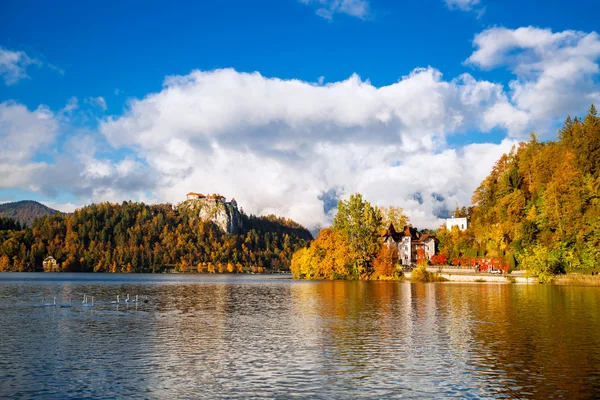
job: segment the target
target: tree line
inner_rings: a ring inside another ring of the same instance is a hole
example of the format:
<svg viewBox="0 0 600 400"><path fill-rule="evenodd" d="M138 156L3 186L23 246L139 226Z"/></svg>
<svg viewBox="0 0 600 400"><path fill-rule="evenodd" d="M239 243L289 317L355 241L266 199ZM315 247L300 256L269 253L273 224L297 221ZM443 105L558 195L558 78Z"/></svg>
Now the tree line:
<svg viewBox="0 0 600 400"><path fill-rule="evenodd" d="M600 120L593 104L584 118L567 118L559 132L557 139L541 143L535 134L531 135L529 141L521 143L499 159L492 170L475 191L472 200L473 206L466 210L470 221L470 227L466 231L438 229L439 253L452 262L459 263L461 259L480 257L499 257L512 267L526 268L530 273L540 276L541 280L550 280L554 274L568 272L588 273L598 271L600 264Z"/></svg>
<svg viewBox="0 0 600 400"><path fill-rule="evenodd" d="M204 221L187 212L178 212L169 204L149 205L131 202L121 204L103 203L90 205L77 210L71 215L59 214L36 219L30 227L23 227L7 218L0 219L0 271L32 271L41 269L43 260L48 256L55 257L61 271L86 272L158 272L170 269L181 271L196 270L200 272L241 272L247 270L258 272L288 270L293 253L298 249L305 247L312 237L308 230L291 220L270 215L264 217L242 214L243 232L233 235L226 234L210 221Z"/></svg>

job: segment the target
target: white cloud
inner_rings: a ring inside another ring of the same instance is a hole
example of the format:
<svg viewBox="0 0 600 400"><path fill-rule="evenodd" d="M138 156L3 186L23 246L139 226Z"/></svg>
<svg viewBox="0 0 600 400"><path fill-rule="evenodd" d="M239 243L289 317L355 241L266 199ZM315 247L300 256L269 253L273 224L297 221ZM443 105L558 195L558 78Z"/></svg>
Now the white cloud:
<svg viewBox="0 0 600 400"><path fill-rule="evenodd" d="M485 8L481 7L481 3L480 0L444 0L447 6L450 10L473 11L475 11L481 16L485 10Z"/></svg>
<svg viewBox="0 0 600 400"><path fill-rule="evenodd" d="M33 111L29 111L26 106L10 101L0 103L0 188L11 188L18 187L32 189L37 189L34 183L36 175L45 168L45 164L31 161L32 157L38 152L53 142L58 132L58 125L53 114L47 107L41 106Z"/></svg>
<svg viewBox="0 0 600 400"><path fill-rule="evenodd" d="M90 105L93 107L99 108L100 110L105 111L107 110L107 105L105 99L101 96L97 96L99 97L89 97L85 99L85 103Z"/></svg>
<svg viewBox="0 0 600 400"><path fill-rule="evenodd" d="M53 142L58 132L58 125L54 115L46 106L40 106L35 111L30 111L23 105L10 101L0 103L0 141L2 144L0 147L0 162L14 162L26 160L30 158L41 148Z"/></svg>
<svg viewBox="0 0 600 400"><path fill-rule="evenodd" d="M368 0L298 0L302 3L308 5L316 5L317 7L316 14L325 19L332 20L334 15L338 13L340 14L344 14L361 19L366 19L370 13L370 5Z"/></svg>
<svg viewBox="0 0 600 400"><path fill-rule="evenodd" d="M156 185L155 196L164 201L179 202L187 191L216 192L235 197L246 211L259 214L274 213L296 219L311 228L327 225L331 218L319 197L333 189L343 196L359 190L375 204L395 204L406 208L415 224L432 227L439 225L438 217L458 203L469 204L472 192L501 153L509 149L512 140L498 145L472 145L460 150L445 150L446 136L473 129L489 130L495 127L514 129L514 135L522 134L519 125L497 117L516 115L500 85L475 79L467 74L450 81L443 80L440 72L432 68L417 69L393 85L377 88L355 75L343 81L320 85L302 81L267 78L257 73L240 73L234 70L194 71L188 75L168 77L162 91L131 102L129 110L121 117L105 119L99 128L111 145L134 150L152 172ZM499 108L487 120L480 117L495 107ZM421 204L413 199L422 196ZM441 194L446 200L435 200Z"/></svg>
<svg viewBox="0 0 600 400"><path fill-rule="evenodd" d="M468 12L475 12L478 19L482 17L485 12L485 7L481 5L480 0L444 0L447 7L451 10L458 10Z"/></svg>
<svg viewBox="0 0 600 400"><path fill-rule="evenodd" d="M24 51L13 51L0 47L0 77L2 77L6 85L11 85L15 84L22 79L29 78L26 72L27 67L30 65L35 65L40 66L41 62L29 57Z"/></svg>
<svg viewBox="0 0 600 400"><path fill-rule="evenodd" d="M63 116L67 116L67 117L73 114L73 112L79 108L79 102L77 98L78 97L72 96L69 100L65 106L61 109L59 114Z"/></svg>
<svg viewBox="0 0 600 400"><path fill-rule="evenodd" d="M86 135L87 131L83 130L66 141L60 148L56 143L62 129L72 130L69 117L77 107L76 98L72 98L56 115L45 106L41 106L32 111L23 105L12 101L0 103L0 182L0 189L12 189L17 188L36 192L51 197L63 192L68 192L81 199L83 203L109 200L114 201L135 198L143 199L145 190L152 190L154 186L147 167L133 156L128 156L120 160L111 155L97 156L99 149L106 153L97 136Z"/></svg>
<svg viewBox="0 0 600 400"><path fill-rule="evenodd" d="M448 8L453 9L458 9L464 11L471 11L475 8L480 5L480 0L444 0Z"/></svg>
<svg viewBox="0 0 600 400"><path fill-rule="evenodd" d="M600 50L600 37L596 32L588 33L573 31L553 32L548 29L526 27L513 30L505 28L494 28L486 30L475 36L474 43L476 50L465 62L486 69L506 67L516 76L509 84L511 101L518 110L527 114L531 124L535 121L537 126L545 121L552 122L552 118L567 113L575 114L587 109L592 102L600 103L600 86L598 82ZM521 121L525 118L517 116Z"/></svg>
<svg viewBox="0 0 600 400"><path fill-rule="evenodd" d="M81 205L77 205L69 202L67 203L62 203L45 201L41 201L42 204L46 205L46 206L59 211L67 213L72 213L77 209L81 208L82 206Z"/></svg>

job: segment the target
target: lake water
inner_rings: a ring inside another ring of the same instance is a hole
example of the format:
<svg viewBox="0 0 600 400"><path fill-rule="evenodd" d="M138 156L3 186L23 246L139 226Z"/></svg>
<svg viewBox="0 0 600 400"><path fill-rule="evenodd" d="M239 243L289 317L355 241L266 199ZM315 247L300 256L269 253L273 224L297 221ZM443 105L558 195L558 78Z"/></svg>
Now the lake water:
<svg viewBox="0 0 600 400"><path fill-rule="evenodd" d="M294 281L281 276L52 274L0 274L0 397L21 398L294 398L600 398L600 288L532 285L452 284L421 284L378 282L320 282ZM97 304L128 295L148 296L150 302L130 305ZM72 308L40 307L42 298L51 303L55 295L59 304L74 299ZM95 296L95 307L81 307L82 295Z"/></svg>

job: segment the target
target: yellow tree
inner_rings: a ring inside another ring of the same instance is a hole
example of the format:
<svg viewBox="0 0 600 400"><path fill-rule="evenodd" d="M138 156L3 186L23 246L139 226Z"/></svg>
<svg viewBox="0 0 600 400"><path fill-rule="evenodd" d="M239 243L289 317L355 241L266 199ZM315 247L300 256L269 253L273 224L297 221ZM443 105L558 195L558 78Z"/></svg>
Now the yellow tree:
<svg viewBox="0 0 600 400"><path fill-rule="evenodd" d="M4 255L1 257L0 258L0 272L5 272L9 271L10 265L10 260L8 256Z"/></svg>
<svg viewBox="0 0 600 400"><path fill-rule="evenodd" d="M381 216L382 220L382 227L386 230L389 226L391 222L397 231L401 231L409 222L409 218L404 213L402 207L387 206L389 207L378 207L378 210Z"/></svg>
<svg viewBox="0 0 600 400"><path fill-rule="evenodd" d="M357 278L362 276L364 272L369 272L373 260L376 256L381 245L379 238L379 233L381 226L381 214L367 201L363 200L362 195L358 193L350 196L348 201L339 200L338 205L338 211L334 218L333 227L340 230L344 234L351 249L351 255L354 261L353 275Z"/></svg>
<svg viewBox="0 0 600 400"><path fill-rule="evenodd" d="M234 273L235 271L235 267L233 263L229 262L228 261L226 269L228 273Z"/></svg>

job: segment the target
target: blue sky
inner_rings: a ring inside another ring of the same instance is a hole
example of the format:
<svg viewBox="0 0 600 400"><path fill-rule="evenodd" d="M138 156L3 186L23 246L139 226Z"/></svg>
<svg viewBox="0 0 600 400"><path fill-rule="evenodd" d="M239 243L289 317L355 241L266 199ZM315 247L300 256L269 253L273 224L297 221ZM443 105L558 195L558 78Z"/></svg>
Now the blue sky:
<svg viewBox="0 0 600 400"><path fill-rule="evenodd" d="M149 202L178 202L188 190L234 195L247 211L259 214L273 212L297 219L310 227L327 225L332 213L324 206L323 193L335 193L337 199L359 190L375 204L403 206L418 227L435 227L448 209L469 203L472 192L500 154L534 130L551 139L559 122L568 114L582 114L600 97L598 66L600 54L595 3L591 1L545 2L466 0L383 1L379 0L298 0L244 1L225 0L214 2L140 2L63 2L59 8L55 3L38 1L0 2L0 136L7 145L0 152L0 200L37 199L66 210L92 202L131 199Z"/></svg>

